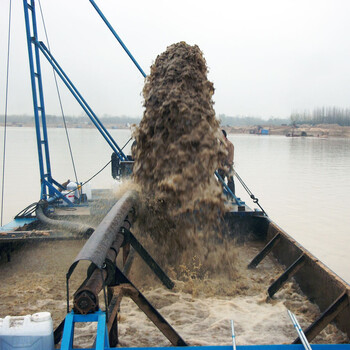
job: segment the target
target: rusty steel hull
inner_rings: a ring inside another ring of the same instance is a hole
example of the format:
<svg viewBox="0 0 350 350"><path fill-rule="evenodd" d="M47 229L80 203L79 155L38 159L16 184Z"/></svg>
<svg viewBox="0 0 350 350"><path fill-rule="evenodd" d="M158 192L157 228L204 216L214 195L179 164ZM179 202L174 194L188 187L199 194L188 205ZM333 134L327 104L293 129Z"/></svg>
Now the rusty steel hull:
<svg viewBox="0 0 350 350"><path fill-rule="evenodd" d="M225 220L228 224L228 235L235 236L238 241L243 241L258 240L262 242L263 249L249 267L254 268L266 255L271 254L285 267L285 272L269 287L269 295L273 294L279 290L288 279L293 278L310 301L318 305L321 315L306 331L309 340L314 338L328 323L334 322L336 326L350 337L350 309L349 305L350 289L350 285L342 279L312 254L269 218L263 215L251 216L240 216L235 213L227 213Z"/></svg>

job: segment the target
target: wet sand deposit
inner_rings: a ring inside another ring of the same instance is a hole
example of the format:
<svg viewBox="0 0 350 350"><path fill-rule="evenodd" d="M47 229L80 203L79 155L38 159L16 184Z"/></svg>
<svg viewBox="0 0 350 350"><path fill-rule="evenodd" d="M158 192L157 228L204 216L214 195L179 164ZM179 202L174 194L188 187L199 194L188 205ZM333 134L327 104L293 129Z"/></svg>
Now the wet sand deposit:
<svg viewBox="0 0 350 350"><path fill-rule="evenodd" d="M261 247L244 245L234 248L237 257L236 278L230 279L221 274L212 278L198 278L194 272L186 274L185 270L181 281L177 280L175 290L166 290L142 262L137 261L132 271L131 279L169 322L190 345L231 344L231 339L229 319L234 319L238 344L290 343L296 336L294 329L287 315L286 307L294 312L303 327L309 325L315 318L319 310L302 296L295 284L289 282L272 300L268 300L266 291L270 282L282 272L281 267L276 265L270 258L266 258L256 270L249 270L245 267ZM1 291L0 318L9 315L23 315L43 311L50 311L53 316L55 328L66 314L65 289L65 274L69 266L82 246L83 242L56 242L27 245L13 254L11 263L2 263L0 271ZM161 333L144 315L130 299L123 298L119 319L119 332L121 346L152 346L171 345ZM320 342L345 342L346 337L329 325L315 341ZM78 333L77 340L82 347L91 344L95 327L91 324ZM79 285L79 279L85 277L86 266L79 264L72 277L71 288L72 293ZM222 270L228 270L224 264Z"/></svg>

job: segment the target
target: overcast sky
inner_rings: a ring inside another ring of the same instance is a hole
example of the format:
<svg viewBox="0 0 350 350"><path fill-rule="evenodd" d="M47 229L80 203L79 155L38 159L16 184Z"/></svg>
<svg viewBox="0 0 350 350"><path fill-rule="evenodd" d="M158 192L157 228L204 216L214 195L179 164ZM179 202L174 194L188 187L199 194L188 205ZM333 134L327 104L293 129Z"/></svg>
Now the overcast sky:
<svg viewBox="0 0 350 350"><path fill-rule="evenodd" d="M157 56L173 43L181 41L198 45L204 53L209 69L209 78L215 85L214 101L217 114L271 117L288 117L293 110L303 111L322 106L335 106L346 108L350 107L350 0L222 0L210 1L178 0L174 1L160 0L135 1L95 0L146 73ZM41 0L52 53L97 114L141 116L143 77L130 60L87 0ZM27 58L22 1L12 1L12 20L8 114L33 114ZM4 114L5 81L9 0L0 0L0 115ZM54 85L52 70L42 57L46 110L48 114L61 114ZM82 115L82 110L60 83L65 115ZM47 42L40 27L40 40ZM39 8L37 1L38 22L41 22Z"/></svg>

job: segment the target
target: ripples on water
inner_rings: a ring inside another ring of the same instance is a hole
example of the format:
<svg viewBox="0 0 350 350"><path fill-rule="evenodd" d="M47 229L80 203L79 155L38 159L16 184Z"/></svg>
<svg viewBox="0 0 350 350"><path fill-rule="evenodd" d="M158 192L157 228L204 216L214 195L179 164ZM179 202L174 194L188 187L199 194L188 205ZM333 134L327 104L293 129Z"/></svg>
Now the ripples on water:
<svg viewBox="0 0 350 350"><path fill-rule="evenodd" d="M230 135L230 139L235 145L235 157L236 169L269 215L274 221L345 280L349 282L350 278L348 248L350 244L350 216L348 212L348 199L350 195L350 183L348 179L350 172L350 139L331 138L323 139L310 137L302 138L289 138L282 136ZM243 194L243 198L249 203L249 198ZM239 195L244 190L239 187Z"/></svg>

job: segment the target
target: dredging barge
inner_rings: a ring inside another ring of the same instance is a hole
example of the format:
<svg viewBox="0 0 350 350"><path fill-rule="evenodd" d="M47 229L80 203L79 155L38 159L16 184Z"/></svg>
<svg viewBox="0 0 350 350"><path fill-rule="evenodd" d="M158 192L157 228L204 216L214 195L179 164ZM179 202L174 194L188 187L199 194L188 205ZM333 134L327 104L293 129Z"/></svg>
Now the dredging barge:
<svg viewBox="0 0 350 350"><path fill-rule="evenodd" d="M72 264L67 274L67 317L54 332L55 344L61 344L60 349L73 349L74 324L80 322L98 322L95 349L109 349L118 346L118 309L123 296L129 296L161 331L173 346L187 346L186 342L158 312L129 279L128 275L135 250L167 288L172 288L174 284L131 232L134 213L135 194L129 191L115 203L110 203L110 209L96 228L72 224L69 229L76 231L75 235L67 235L65 225L59 222L60 228L49 228L53 220L62 219L63 213L58 206L50 213L55 203L62 201L70 207L77 208L76 217L89 216L91 207L88 201L76 205L68 200L63 188L51 175L40 69L39 51L45 56L106 140L113 150L113 171L116 176L128 173L131 168L131 161L122 151L82 97L44 44L37 39L34 1L28 2L24 0L28 48L32 80L34 111L35 117L42 188L41 197L45 205L36 205L36 217L20 217L3 229L0 238L1 247L9 257L13 244L25 241L88 238L87 242ZM271 298L289 279L294 278L305 295L320 308L320 316L303 332L308 341L312 341L331 321L350 337L349 311L349 285L336 275L274 223L263 211L252 210L238 198L233 195L217 173L218 180L223 182L224 189L233 201L233 209L226 214L225 221L228 226L227 235L242 240L260 241L262 246L261 252L250 262L249 268L255 268L268 254L272 254L287 269L270 286L267 292ZM87 272L87 278L74 294L73 309L69 302L69 279L80 260L87 260L92 263ZM306 346L297 343L303 342L302 332L292 345L237 346L241 349L249 348L260 349L301 349ZM349 344L312 344L313 349L350 349ZM114 35L116 34L94 2L90 0L93 5ZM103 290L106 307L105 311L101 311L99 295ZM116 266L116 257L123 250L123 267ZM225 346L206 348L227 350Z"/></svg>

